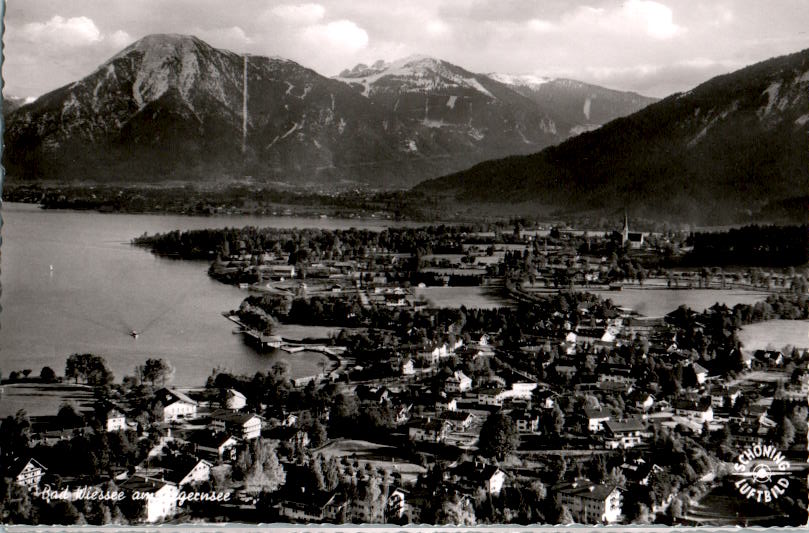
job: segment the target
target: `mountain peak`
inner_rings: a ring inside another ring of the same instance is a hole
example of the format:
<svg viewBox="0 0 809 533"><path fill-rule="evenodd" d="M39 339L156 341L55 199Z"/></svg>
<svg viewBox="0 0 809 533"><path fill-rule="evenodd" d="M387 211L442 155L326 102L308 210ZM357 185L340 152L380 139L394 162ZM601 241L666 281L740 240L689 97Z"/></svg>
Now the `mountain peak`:
<svg viewBox="0 0 809 533"><path fill-rule="evenodd" d="M125 55L132 51L143 51L163 49L187 49L193 47L210 47L205 43L193 35L177 34L149 34L131 44L119 53L118 56Z"/></svg>

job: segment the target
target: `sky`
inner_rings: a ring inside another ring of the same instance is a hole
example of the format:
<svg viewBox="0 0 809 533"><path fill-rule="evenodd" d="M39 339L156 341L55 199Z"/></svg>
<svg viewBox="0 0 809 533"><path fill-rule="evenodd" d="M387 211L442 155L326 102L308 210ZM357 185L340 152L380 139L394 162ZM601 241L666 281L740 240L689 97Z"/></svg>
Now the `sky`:
<svg viewBox="0 0 809 533"><path fill-rule="evenodd" d="M86 76L127 45L151 33L193 34L214 46L242 53L286 57L330 77L361 62L369 64L379 59L390 61L417 53L450 61L471 71L565 77L657 97L689 89L710 78L768 58L809 48L809 0L456 0L313 0L304 2L264 0L6 0L3 58L4 95L32 98Z"/></svg>

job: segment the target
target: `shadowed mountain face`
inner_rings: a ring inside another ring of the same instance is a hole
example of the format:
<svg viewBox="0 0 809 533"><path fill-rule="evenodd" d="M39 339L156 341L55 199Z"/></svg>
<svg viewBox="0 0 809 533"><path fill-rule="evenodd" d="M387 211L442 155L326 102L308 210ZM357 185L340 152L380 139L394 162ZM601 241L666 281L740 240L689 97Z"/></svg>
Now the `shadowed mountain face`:
<svg viewBox="0 0 809 533"><path fill-rule="evenodd" d="M598 210L628 207L639 215L705 222L744 221L761 212L777 217L784 210L806 205L809 182L809 49L795 54L773 59L713 79L686 93L678 93L627 117L613 121L594 132L584 134L533 155L485 162L465 171L423 183L416 189L424 192L449 194L463 201L529 201L563 210Z"/></svg>
<svg viewBox="0 0 809 533"><path fill-rule="evenodd" d="M542 107L513 87L432 58L411 58L391 64L377 63L371 67L359 66L332 80L287 59L248 56L246 61L247 119L243 129L245 57L214 48L193 37L177 35L151 35L127 47L88 76L8 113L3 161L10 180L78 180L156 182L169 180L223 182L250 176L259 181L344 186L359 184L396 188L465 168L487 159L534 152L567 138L580 122Z"/></svg>

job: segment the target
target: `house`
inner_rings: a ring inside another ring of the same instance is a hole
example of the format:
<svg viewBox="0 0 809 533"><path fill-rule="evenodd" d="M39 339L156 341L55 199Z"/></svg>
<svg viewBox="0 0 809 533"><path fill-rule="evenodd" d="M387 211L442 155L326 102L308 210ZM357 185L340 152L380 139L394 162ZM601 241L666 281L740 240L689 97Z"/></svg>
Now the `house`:
<svg viewBox="0 0 809 533"><path fill-rule="evenodd" d="M725 407L729 407L733 406L741 395L741 390L737 387L727 387L718 385L714 385L709 389L708 393L711 399L711 404L714 409L719 409ZM729 400L730 404L726 406L725 403L726 399Z"/></svg>
<svg viewBox="0 0 809 533"><path fill-rule="evenodd" d="M125 415L119 410L115 408L110 408L104 415L104 425L106 432L124 431L127 428Z"/></svg>
<svg viewBox="0 0 809 533"><path fill-rule="evenodd" d="M11 465L9 473L16 483L21 486L26 488L30 488L38 486L44 474L48 470L34 458L29 458L28 460L18 459Z"/></svg>
<svg viewBox="0 0 809 533"><path fill-rule="evenodd" d="M240 410L246 406L246 397L240 392L234 389L229 389L226 391L226 395L225 408L233 410Z"/></svg>
<svg viewBox="0 0 809 533"><path fill-rule="evenodd" d="M699 423L713 420L713 411L710 398L705 398L701 401L696 401L684 399L676 401L674 405L674 410L676 415L683 416Z"/></svg>
<svg viewBox="0 0 809 533"><path fill-rule="evenodd" d="M428 418L411 421L408 431L410 440L418 442L424 442L439 443L446 439L450 424L443 420Z"/></svg>
<svg viewBox="0 0 809 533"><path fill-rule="evenodd" d="M282 280L291 279L295 277L295 266L286 264L276 264L272 265L268 265L263 269L269 271L270 276L274 279Z"/></svg>
<svg viewBox="0 0 809 533"><path fill-rule="evenodd" d="M136 492L141 495L147 495L143 500L145 507L144 520L149 523L157 522L173 516L176 511L179 492L177 485L163 480L136 474L127 479L120 487L123 492L131 496Z"/></svg>
<svg viewBox="0 0 809 533"><path fill-rule="evenodd" d="M440 395L435 403L435 411L439 413L446 411L457 411L457 399L454 397L447 397Z"/></svg>
<svg viewBox="0 0 809 533"><path fill-rule="evenodd" d="M540 417L538 413L536 413L521 409L515 409L509 414L515 422L518 432L523 433L536 433L539 431Z"/></svg>
<svg viewBox="0 0 809 533"><path fill-rule="evenodd" d="M648 411L653 407L655 400L654 396L651 394L643 392L635 394L635 407L644 411Z"/></svg>
<svg viewBox="0 0 809 533"><path fill-rule="evenodd" d="M604 423L612 418L612 413L605 409L599 409L585 408L584 413L587 420L588 430L593 433L601 431L604 429Z"/></svg>
<svg viewBox="0 0 809 533"><path fill-rule="evenodd" d="M777 350L757 350L753 352L752 365L757 368L764 368L781 367L784 362L784 357L782 352Z"/></svg>
<svg viewBox="0 0 809 533"><path fill-rule="evenodd" d="M183 393L173 389L163 388L154 393L154 402L162 405L163 411L163 421L166 422L176 421L182 419L193 418L196 416L198 403Z"/></svg>
<svg viewBox="0 0 809 533"><path fill-rule="evenodd" d="M474 491L480 488L484 488L486 492L492 495L498 495L501 491L506 479L506 474L498 467L494 465L486 464L476 461L464 461L449 471L450 480L456 484L464 491Z"/></svg>
<svg viewBox="0 0 809 533"><path fill-rule="evenodd" d="M622 516L622 501L621 494L618 488L611 485L595 484L587 480L578 480L572 483L567 483L556 487L557 498L560 505L567 508L575 523L585 524L616 523Z"/></svg>
<svg viewBox="0 0 809 533"><path fill-rule="evenodd" d="M173 470L173 474L169 476L169 480L176 483L177 487L203 482L209 480L213 464L205 459L200 459L190 467L177 467Z"/></svg>
<svg viewBox="0 0 809 533"><path fill-rule="evenodd" d="M294 522L310 523L335 522L344 522L343 517L347 512L348 503L340 492L334 491L323 491L315 489L309 489L305 486L301 486L296 490L287 490L277 505L278 515Z"/></svg>
<svg viewBox="0 0 809 533"><path fill-rule="evenodd" d="M250 440L260 437L262 426L262 421L261 417L253 413L244 413L236 412L224 409L214 411L211 415L210 427L214 432L227 432L243 440Z"/></svg>
<svg viewBox="0 0 809 533"><path fill-rule="evenodd" d="M532 399L540 409L552 409L555 404L555 395L552 391L545 389L541 390L536 390L534 393Z"/></svg>
<svg viewBox="0 0 809 533"><path fill-rule="evenodd" d="M440 359L446 358L451 356L453 352L463 346L463 340L459 339L452 343L445 343L441 345L433 344L426 347L426 349L419 353L419 357L430 363L433 366L437 364Z"/></svg>
<svg viewBox="0 0 809 533"><path fill-rule="evenodd" d="M412 409L412 404L400 404L394 408L393 414L394 420L395 425L402 425L406 423L410 418L410 413Z"/></svg>
<svg viewBox="0 0 809 533"><path fill-rule="evenodd" d="M485 406L503 407L504 391L501 387L487 387L479 390L477 396L479 405Z"/></svg>
<svg viewBox="0 0 809 533"><path fill-rule="evenodd" d="M449 423L452 429L456 431L462 431L468 429L471 425L475 417L471 413L464 411L454 411L446 411L441 414L440 419Z"/></svg>
<svg viewBox="0 0 809 533"><path fill-rule="evenodd" d="M609 448L616 449L620 448L623 449L631 448L641 444L643 439L649 436L650 434L642 420L634 418L625 421L607 420L604 424L607 436L606 443Z"/></svg>
<svg viewBox="0 0 809 533"><path fill-rule="evenodd" d="M620 468L628 481L642 485L647 486L652 474L663 472L663 468L655 463L648 462L642 458L638 457L636 459L623 463Z"/></svg>
<svg viewBox="0 0 809 533"><path fill-rule="evenodd" d="M577 367L572 364L561 364L561 363L554 366L555 371L558 375L563 377L567 379L571 379L577 372Z"/></svg>
<svg viewBox="0 0 809 533"><path fill-rule="evenodd" d="M408 358L402 363L400 372L402 376L413 376L416 372L414 363L412 359Z"/></svg>
<svg viewBox="0 0 809 533"><path fill-rule="evenodd" d="M200 430L190 435L189 441L194 447L198 453L216 459L231 460L235 460L238 441L233 436L226 432L215 433L207 430Z"/></svg>
<svg viewBox="0 0 809 533"><path fill-rule="evenodd" d="M364 384L356 385L355 391L355 395L360 402L365 402L375 404L381 404L388 400L390 396L390 390L386 387L371 387Z"/></svg>
<svg viewBox="0 0 809 533"><path fill-rule="evenodd" d="M310 438L307 432L296 427L282 426L278 426L276 427L264 432L264 437L268 439L275 440L293 447L304 448L308 446L310 441Z"/></svg>
<svg viewBox="0 0 809 533"><path fill-rule="evenodd" d="M471 389L472 387L472 379L467 376L461 371L455 371L452 375L447 378L444 385L445 391L448 393L462 393Z"/></svg>
<svg viewBox="0 0 809 533"><path fill-rule="evenodd" d="M392 487L388 493L385 510L385 515L388 522L401 520L404 516L407 509L407 505L406 500L409 493L408 491L399 487Z"/></svg>
<svg viewBox="0 0 809 533"><path fill-rule="evenodd" d="M598 380L601 383L615 383L633 385L635 382L635 378L631 376L631 367L625 365L607 364L599 366L597 370Z"/></svg>
<svg viewBox="0 0 809 533"><path fill-rule="evenodd" d="M692 366L692 368L696 376L697 382L700 385L704 384L708 376L708 370L700 364L695 362Z"/></svg>

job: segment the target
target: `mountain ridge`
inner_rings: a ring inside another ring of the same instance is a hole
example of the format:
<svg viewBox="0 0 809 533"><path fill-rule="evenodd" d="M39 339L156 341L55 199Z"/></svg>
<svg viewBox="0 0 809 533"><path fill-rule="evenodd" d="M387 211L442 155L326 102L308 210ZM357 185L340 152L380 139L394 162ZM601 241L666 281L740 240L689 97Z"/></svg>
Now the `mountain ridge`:
<svg viewBox="0 0 809 533"><path fill-rule="evenodd" d="M507 85L441 60L423 57L406 59L402 66L412 69L394 76L379 76L373 97L363 94L363 83L328 78L293 61L281 58L239 54L213 47L196 37L178 34L153 34L138 40L111 57L88 76L50 92L8 114L3 162L11 180L179 181L226 180L251 176L258 180L296 185L319 184L403 188L422 180L466 168L478 162L510 154L531 153L567 138L576 123L552 115ZM245 59L247 64L247 134L242 133L243 79ZM365 70L386 68L389 64L378 62Z"/></svg>
<svg viewBox="0 0 809 533"><path fill-rule="evenodd" d="M478 164L470 169L422 183L414 189L429 194L445 194L463 201L485 202L494 196L505 201L527 201L567 210L628 208L641 215L662 216L706 222L743 220L773 204L805 196L809 188L809 155L805 143L809 129L809 49L764 61L712 79L687 92L674 94L637 112L532 155L512 157Z"/></svg>

